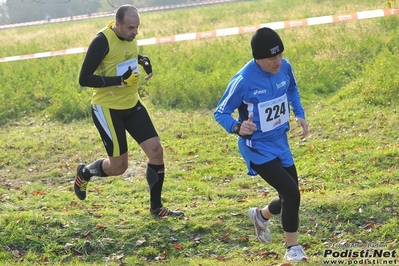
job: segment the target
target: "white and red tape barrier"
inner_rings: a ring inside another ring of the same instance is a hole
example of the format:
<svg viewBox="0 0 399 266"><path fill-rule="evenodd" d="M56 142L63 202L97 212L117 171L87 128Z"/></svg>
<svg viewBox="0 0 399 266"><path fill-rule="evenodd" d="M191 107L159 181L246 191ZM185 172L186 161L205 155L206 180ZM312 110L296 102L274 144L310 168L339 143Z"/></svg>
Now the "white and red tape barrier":
<svg viewBox="0 0 399 266"><path fill-rule="evenodd" d="M213 30L211 31L189 33L163 37L158 37L138 40L138 45L140 46L176 42L181 41L196 40L206 38L211 38L248 33L253 32L262 27L268 27L275 30L317 25L342 22L390 16L399 14L399 8L391 8L389 9L382 9L357 12L341 15L335 15L325 16L294 20L266 23L257 25L237 27ZM87 47L78 47L80 48L75 48L57 51L39 53L15 56L0 58L0 62L6 62L55 56L83 53L87 51Z"/></svg>

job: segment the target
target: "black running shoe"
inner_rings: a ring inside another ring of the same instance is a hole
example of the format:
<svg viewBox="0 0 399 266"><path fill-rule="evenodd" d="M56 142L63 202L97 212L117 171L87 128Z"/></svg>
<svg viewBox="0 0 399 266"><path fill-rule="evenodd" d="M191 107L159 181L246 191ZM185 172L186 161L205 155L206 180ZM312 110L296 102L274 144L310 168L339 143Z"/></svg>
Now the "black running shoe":
<svg viewBox="0 0 399 266"><path fill-rule="evenodd" d="M184 216L184 212L178 211L174 211L170 210L165 207L160 207L155 210L151 210L150 208L151 215L152 214L159 217L165 217L169 216L178 217Z"/></svg>
<svg viewBox="0 0 399 266"><path fill-rule="evenodd" d="M86 193L87 185L90 180L91 179L87 180L83 179L82 174L82 170L85 166L84 164L80 164L77 168L77 173L75 179L74 185L74 189L75 193L80 200L84 200L86 197Z"/></svg>

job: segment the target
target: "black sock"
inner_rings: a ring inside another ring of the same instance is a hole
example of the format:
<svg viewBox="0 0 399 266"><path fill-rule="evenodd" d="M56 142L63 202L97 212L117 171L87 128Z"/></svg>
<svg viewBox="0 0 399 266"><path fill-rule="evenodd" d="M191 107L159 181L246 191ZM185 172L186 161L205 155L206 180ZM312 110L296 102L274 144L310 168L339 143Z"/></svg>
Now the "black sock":
<svg viewBox="0 0 399 266"><path fill-rule="evenodd" d="M89 178L93 176L95 176L104 177L109 176L104 172L102 164L105 159L99 159L89 165L86 166L82 171L84 176L90 176ZM86 174L85 172L86 168L88 170Z"/></svg>
<svg viewBox="0 0 399 266"><path fill-rule="evenodd" d="M160 165L155 165L149 164L147 165L146 178L149 186L150 198L151 209L154 210L158 208L162 207L161 195L164 179L164 164Z"/></svg>
<svg viewBox="0 0 399 266"><path fill-rule="evenodd" d="M288 249L292 248L290 247L298 246L298 244L294 245L292 245L286 248Z"/></svg>

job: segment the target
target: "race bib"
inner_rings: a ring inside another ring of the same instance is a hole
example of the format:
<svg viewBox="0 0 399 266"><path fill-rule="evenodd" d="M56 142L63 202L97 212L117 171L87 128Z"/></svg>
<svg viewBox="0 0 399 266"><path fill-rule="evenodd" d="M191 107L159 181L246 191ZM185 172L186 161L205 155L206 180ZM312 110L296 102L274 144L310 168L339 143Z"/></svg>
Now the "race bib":
<svg viewBox="0 0 399 266"><path fill-rule="evenodd" d="M262 102L258 104L259 115L260 117L260 124L262 132L268 132L289 121L289 117L290 117L287 97L285 93L284 95L280 97L266 102Z"/></svg>
<svg viewBox="0 0 399 266"><path fill-rule="evenodd" d="M138 63L136 58L133 58L133 59L120 63L117 66L117 76L121 76L127 71L129 66L133 69L134 69L132 73L139 73Z"/></svg>

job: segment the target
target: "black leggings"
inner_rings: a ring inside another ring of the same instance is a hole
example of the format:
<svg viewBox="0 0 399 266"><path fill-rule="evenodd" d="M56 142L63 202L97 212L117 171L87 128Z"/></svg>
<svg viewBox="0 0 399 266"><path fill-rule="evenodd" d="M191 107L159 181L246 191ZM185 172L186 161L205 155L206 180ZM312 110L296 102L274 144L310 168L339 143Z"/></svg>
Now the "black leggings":
<svg viewBox="0 0 399 266"><path fill-rule="evenodd" d="M281 213L281 219L283 230L286 232L297 232L299 225L299 217L300 195L298 184L298 177L295 165L288 167L283 167L277 158L269 162L259 165L251 163L251 165L265 181L278 191L279 196L271 201L268 206L269 211L274 215Z"/></svg>

